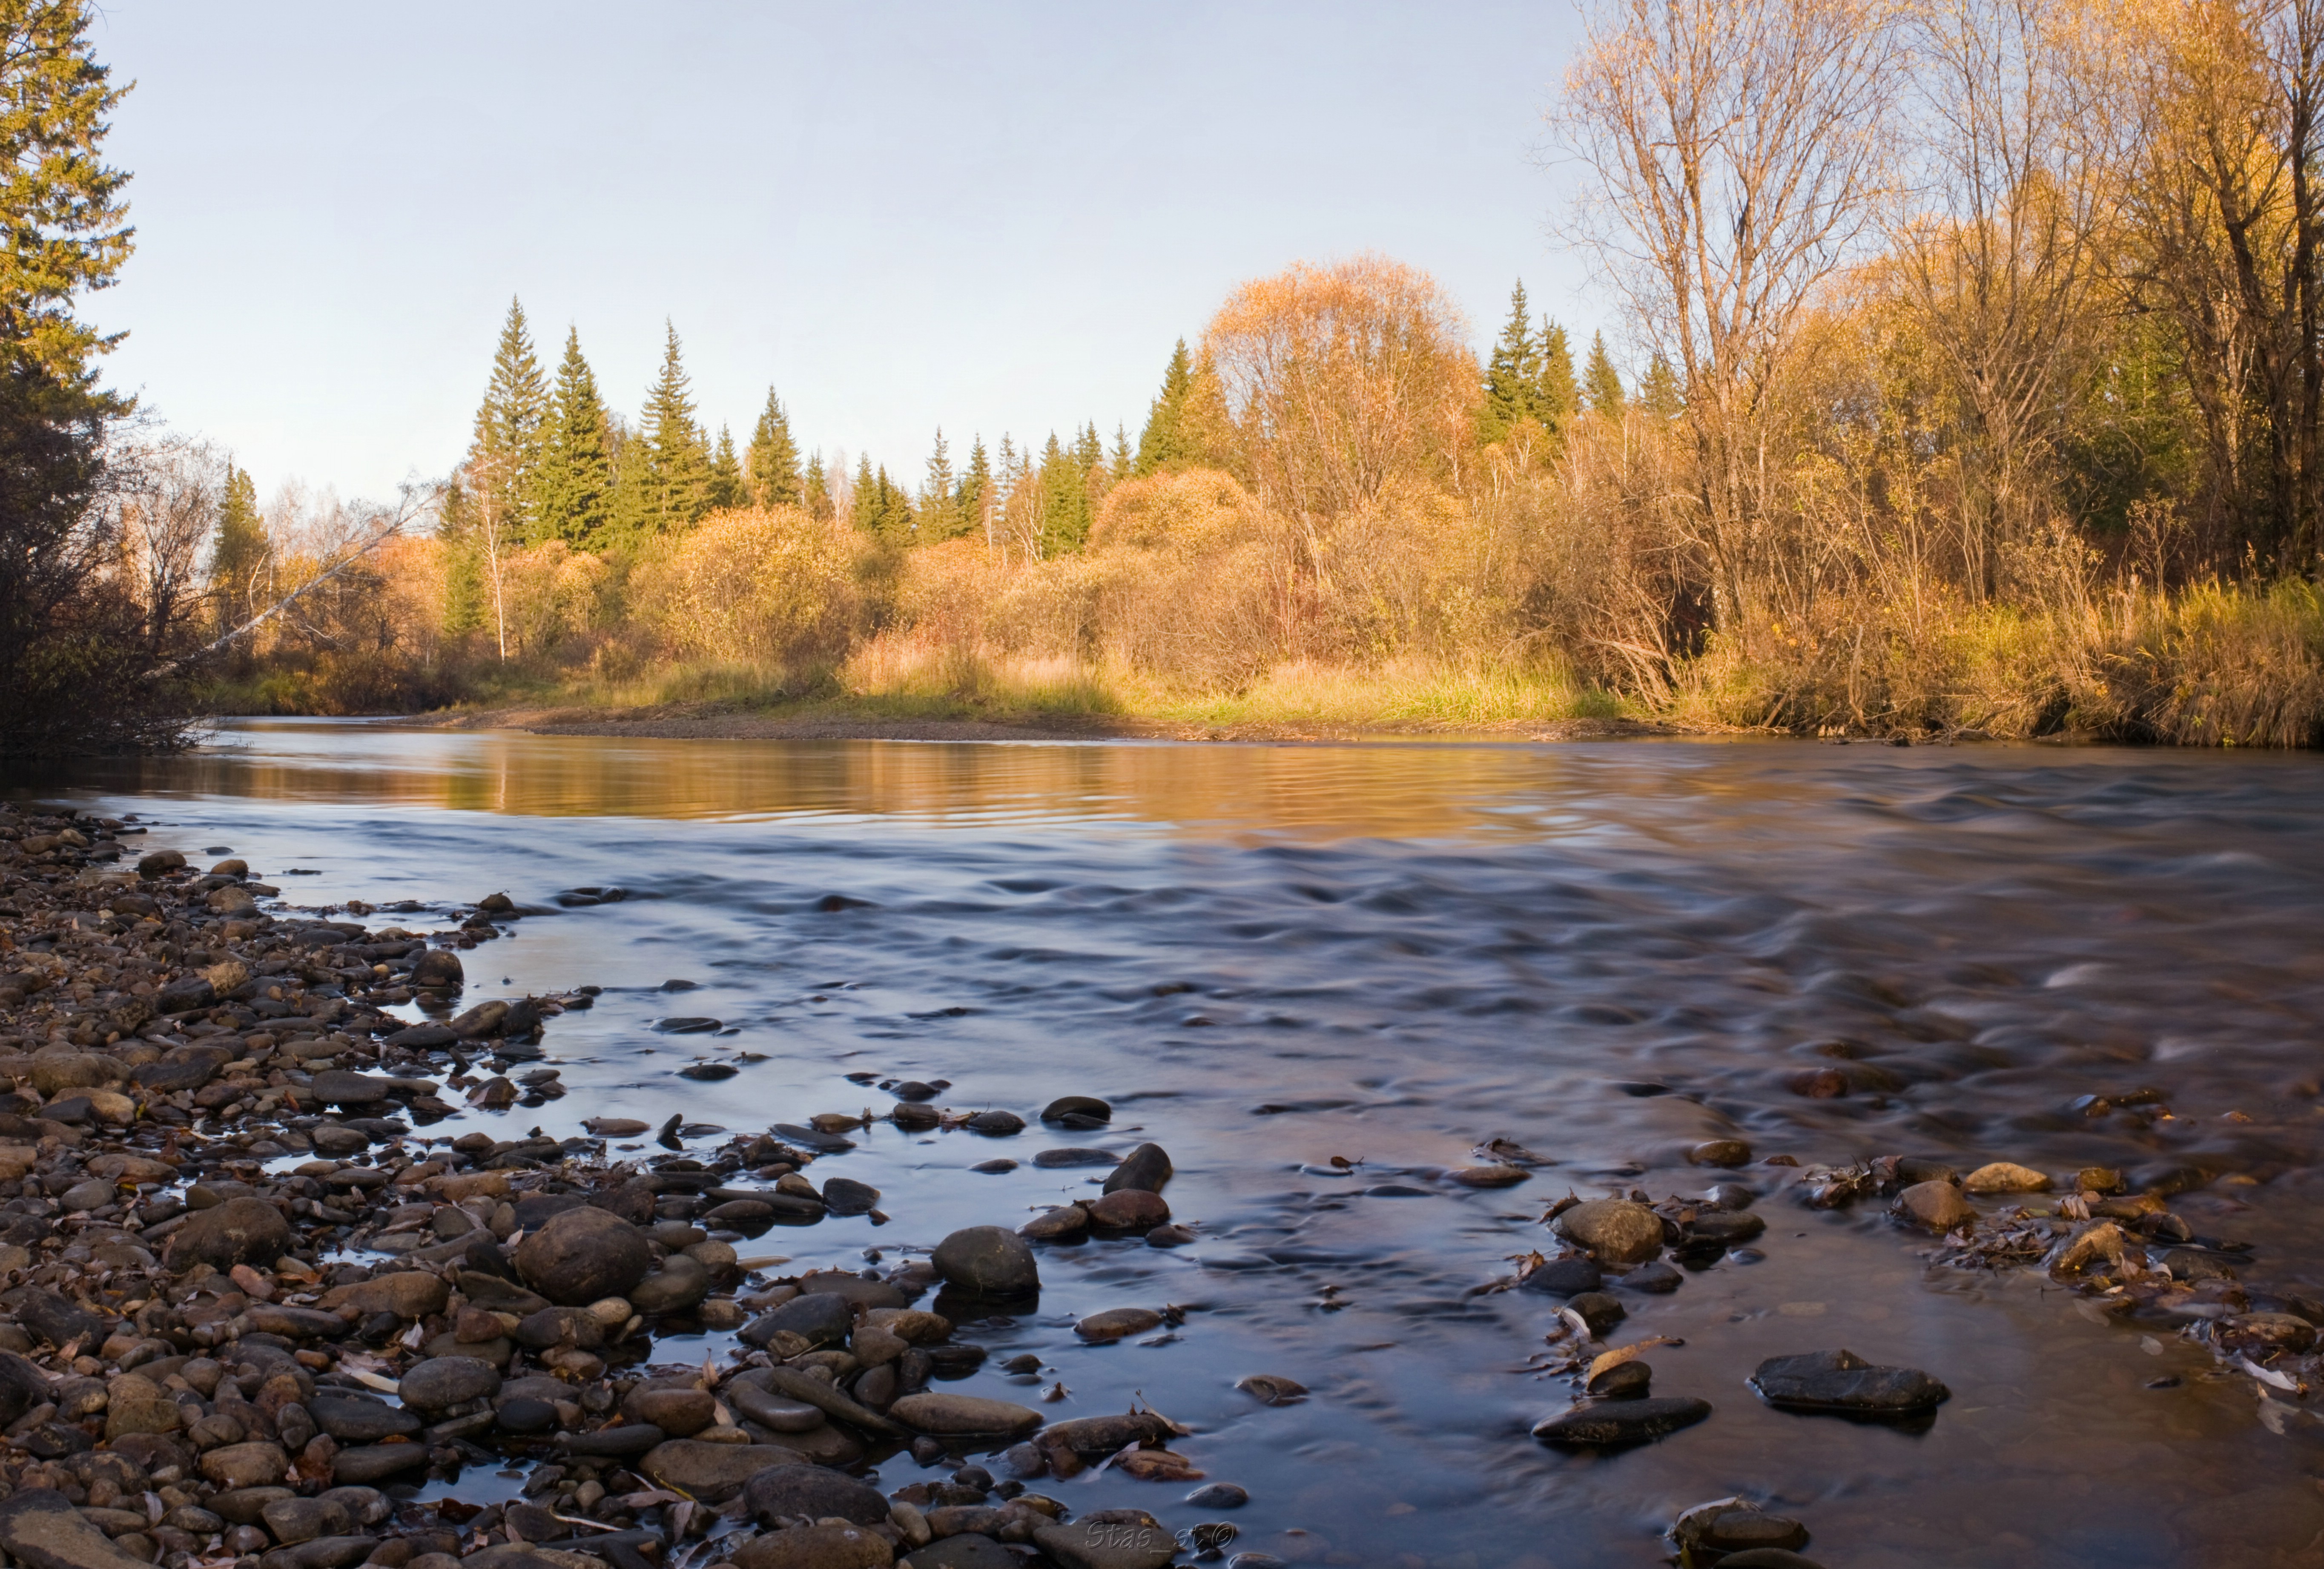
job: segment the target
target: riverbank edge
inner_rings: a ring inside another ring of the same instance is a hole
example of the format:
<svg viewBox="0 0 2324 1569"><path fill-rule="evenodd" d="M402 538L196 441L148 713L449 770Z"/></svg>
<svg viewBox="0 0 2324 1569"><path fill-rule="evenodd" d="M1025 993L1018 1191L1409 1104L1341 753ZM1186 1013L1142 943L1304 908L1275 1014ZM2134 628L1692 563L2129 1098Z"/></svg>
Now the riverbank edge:
<svg viewBox="0 0 2324 1569"><path fill-rule="evenodd" d="M682 704L634 708L547 706L439 711L394 722L437 729L520 731L536 734L667 739L968 742L1028 741L1133 741L1272 743L1373 741L1453 741L1554 742L1742 735L1759 732L1659 721L1595 717L1477 722L1438 720L1370 723L1277 721L1214 724L1085 713L1022 715L993 720L891 716L845 714L776 715L736 710L714 704Z"/></svg>

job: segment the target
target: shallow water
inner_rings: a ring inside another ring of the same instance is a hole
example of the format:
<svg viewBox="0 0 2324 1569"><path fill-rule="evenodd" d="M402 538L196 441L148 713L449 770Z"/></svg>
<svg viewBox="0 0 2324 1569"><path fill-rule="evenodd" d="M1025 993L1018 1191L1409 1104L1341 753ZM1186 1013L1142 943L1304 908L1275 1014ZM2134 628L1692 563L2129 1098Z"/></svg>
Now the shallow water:
<svg viewBox="0 0 2324 1569"><path fill-rule="evenodd" d="M746 1247L851 1268L1087 1191L1088 1172L1032 1168L1045 1145L1163 1143L1178 1168L1167 1196L1201 1240L1175 1252L1125 1241L1046 1250L1039 1312L973 1333L994 1354L960 1390L1019 1399L1062 1379L1053 1417L1122 1409L1136 1393L1197 1432L1175 1448L1252 1494L1236 1546L1299 1560L1407 1565L1653 1565L1678 1509L1738 1492L1807 1522L1816 1561L1848 1566L2299 1564L2324 1559L2323 1425L2302 1410L2270 1432L2248 1380L2154 1325L2116 1324L2038 1277L1933 1269L1872 1203L1827 1214L1794 1204L1784 1168L1745 1168L1769 1233L1664 1298L1629 1295L1616 1344L1655 1334L1655 1393L1709 1398L1712 1418L1653 1445L1600 1457L1552 1453L1527 1435L1572 1393L1524 1367L1555 1322L1553 1298L1471 1293L1549 1238L1538 1217L1564 1192L1698 1193L1720 1176L1685 1164L1689 1144L1722 1135L1810 1164L1900 1152L2044 1168L2200 1166L2209 1185L2173 1202L2199 1232L2251 1241L2254 1292L2324 1294L2318 1051L2324 987L2324 759L2126 752L1721 743L1234 746L622 741L290 722L244 725L198 754L89 771L40 793L159 818L153 844L231 847L300 903L470 900L498 889L535 906L576 885L620 885L627 901L534 917L468 956L469 997L604 985L598 1008L555 1021L546 1042L573 1093L558 1103L437 1125L574 1132L585 1116L686 1117L737 1131L890 1103L844 1074L951 1080L943 1104L1034 1113L1056 1094L1096 1094L1118 1108L1111 1132L908 1136L882 1124L816 1169L879 1186L891 1224L835 1217ZM1838 1346L1935 1373L1954 1397L1919 1434L1765 1409L1741 1382L1765 1356ZM1107 1474L1040 1485L1079 1510L1135 1503L1178 1527L1203 1518L1170 1486ZM1555 1159L1516 1189L1470 1193L1438 1178L1498 1135ZM1812 1101L1788 1087L1837 1038L1905 1087ZM1070 1324L1099 1308L1184 1306L1161 1343L1082 1347ZM1259 1371L1297 1378L1313 1397L1268 1409L1231 1387ZM2085 1117L2073 1100L2154 1087L2169 1112ZM715 1015L733 1034L666 1036L649 1028L669 1014ZM711 1085L675 1076L692 1060L759 1057ZM1056 1371L1013 1380L997 1364L1029 1348ZM1027 1163L1005 1176L966 1169L1001 1154Z"/></svg>

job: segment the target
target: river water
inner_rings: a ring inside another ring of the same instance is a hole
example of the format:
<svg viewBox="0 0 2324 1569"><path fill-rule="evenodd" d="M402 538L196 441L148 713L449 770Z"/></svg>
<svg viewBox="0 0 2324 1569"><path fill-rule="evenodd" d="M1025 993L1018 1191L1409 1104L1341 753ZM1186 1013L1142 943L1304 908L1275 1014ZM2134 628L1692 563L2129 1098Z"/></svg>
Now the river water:
<svg viewBox="0 0 2324 1569"><path fill-rule="evenodd" d="M2122 751L1685 743L1274 746L623 741L285 721L239 725L193 754L87 771L44 794L159 820L152 843L231 848L300 904L470 901L495 890L544 910L468 956L468 999L603 985L599 1006L554 1022L546 1043L572 1094L437 1126L570 1133L587 1116L683 1117L736 1131L891 1103L845 1075L949 1081L943 1105L1015 1110L1033 1125L1012 1140L875 1128L815 1171L872 1182L886 1214L770 1233L798 1266L861 1267L1090 1191L1088 1171L1033 1167L1045 1145L1162 1143L1178 1168L1167 1196L1199 1240L1172 1251L1126 1240L1045 1250L1039 1310L974 1332L993 1355L960 1390L1021 1400L1062 1381L1054 1417L1121 1410L1138 1396L1195 1431L1174 1448L1251 1493L1235 1546L1301 1560L1437 1569L1654 1565L1679 1509L1731 1492L1806 1521L1828 1565L2290 1565L2324 1563L2324 1423L2155 1323L2118 1323L2041 1276L1939 1268L1872 1203L1818 1213L1785 1191L1802 1166L1897 1153L2200 1181L2172 1204L2198 1232L2252 1244L2243 1272L2256 1304L2324 1294L2324 1172L2318 1164L2324 967L2324 760ZM1629 1296L1615 1344L1655 1335L1655 1392L1708 1398L1711 1419L1645 1448L1576 1456L1536 1444L1528 1428L1572 1403L1571 1381L1536 1371L1557 1304L1534 1292L1477 1293L1550 1238L1539 1217L1563 1193L1695 1194L1729 1175L1758 1189L1768 1233L1661 1297ZM1742 1382L1766 1356L1838 1347L1934 1373L1954 1397L1921 1432L1771 1411ZM1204 1517L1167 1485L1108 1473L1042 1485L1079 1510L1137 1504L1176 1528ZM1522 1186L1471 1192L1441 1179L1498 1136L1549 1158ZM1183 1307L1176 1331L1105 1348L1079 1345L1070 1324L1096 1309ZM1044 1130L1037 1110L1065 1094L1099 1094L1118 1108L1109 1134ZM1755 1163L1729 1175L1688 1166L1684 1150L1712 1136L1747 1139ZM1232 1387L1257 1371L1297 1379L1311 1398L1270 1409ZM1855 1093L1817 1100L1794 1091L1802 1072L1847 1064ZM657 1034L674 1014L716 1016L729 1034ZM623 901L559 910L557 893L619 886ZM2144 1089L2159 1098L2099 1116L2074 1103ZM677 1076L704 1057L742 1065L714 1084ZM1052 1371L1013 1380L998 1364L1029 1349Z"/></svg>

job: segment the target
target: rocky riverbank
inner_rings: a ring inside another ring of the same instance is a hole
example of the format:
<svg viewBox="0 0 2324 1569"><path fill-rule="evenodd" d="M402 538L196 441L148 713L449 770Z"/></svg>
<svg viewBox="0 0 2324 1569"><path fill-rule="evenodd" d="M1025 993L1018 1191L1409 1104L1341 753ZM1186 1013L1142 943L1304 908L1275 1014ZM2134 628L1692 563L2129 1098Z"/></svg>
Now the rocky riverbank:
<svg viewBox="0 0 2324 1569"><path fill-rule="evenodd" d="M1142 1510L1069 1511L1028 1484L1098 1465L1185 1475L1169 1420L1146 1409L1047 1424L1033 1407L944 1390L985 1357L954 1328L1028 1301L1040 1284L1033 1246L1009 1229L973 1226L898 1267L785 1278L741 1251L775 1229L872 1209L876 1188L804 1175L857 1123L839 1115L730 1140L713 1153L609 1161L607 1140L650 1133L645 1124L599 1118L591 1139L428 1137L458 1096L484 1108L538 1103L562 1092L538 1044L546 1027L592 994L484 1002L454 1014L467 950L521 915L505 897L484 898L460 926L427 932L258 907L275 892L231 859L199 875L173 850L135 854L136 824L0 809L0 1065L18 1087L0 1099L0 1551L42 1567L238 1563L244 1569L556 1565L574 1569L729 1562L742 1569L1014 1565L1025 1550L1084 1569L1163 1564L1182 1545ZM1099 1198L1048 1219L1047 1234L1146 1232L1167 1246L1168 1157L1150 1145L1119 1164ZM659 1337L733 1332L725 1365L657 1363ZM512 1464L529 1466L513 1500L466 1502L460 1486ZM932 1086L895 1085L899 1124L937 1127ZM1049 1109L1061 1126L1103 1127L1105 1103L1081 1097ZM925 1477L883 1493L866 1467L902 1454ZM1136 1309L1084 1326L1091 1340L1149 1327ZM383 1009L418 999L448 1018L416 1025ZM1224 1523L1203 1528L1198 1552L1232 1540Z"/></svg>

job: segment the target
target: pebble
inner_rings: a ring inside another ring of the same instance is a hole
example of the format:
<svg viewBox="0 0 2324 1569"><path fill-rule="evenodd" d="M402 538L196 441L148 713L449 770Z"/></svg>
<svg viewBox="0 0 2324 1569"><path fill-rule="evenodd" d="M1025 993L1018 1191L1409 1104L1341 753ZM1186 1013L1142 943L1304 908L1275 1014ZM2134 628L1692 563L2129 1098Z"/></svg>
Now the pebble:
<svg viewBox="0 0 2324 1569"><path fill-rule="evenodd" d="M2048 1191L2053 1184L2047 1174L2009 1162L1995 1162L1977 1168L1961 1180L1961 1188L1969 1194L1982 1195Z"/></svg>
<svg viewBox="0 0 2324 1569"><path fill-rule="evenodd" d="M1548 1260L1524 1276L1520 1285L1525 1289L1555 1296L1571 1297L1580 1293L1598 1291L1603 1282L1603 1275L1595 1261L1583 1255Z"/></svg>
<svg viewBox="0 0 2324 1569"><path fill-rule="evenodd" d="M1610 1400L1644 1399L1650 1391L1652 1370L1647 1362L1634 1359L1609 1367L1588 1380L1587 1392L1595 1398Z"/></svg>
<svg viewBox="0 0 2324 1569"><path fill-rule="evenodd" d="M1090 1219L1088 1211L1080 1205L1068 1204L1052 1208L1018 1228L1018 1235L1032 1241L1051 1241L1081 1235L1088 1229Z"/></svg>
<svg viewBox="0 0 2324 1569"><path fill-rule="evenodd" d="M969 1118L964 1124L967 1131L989 1137L1009 1137L1020 1133L1026 1126L1023 1118L1004 1110L988 1110Z"/></svg>
<svg viewBox="0 0 2324 1569"><path fill-rule="evenodd" d="M1142 1232L1171 1219L1170 1207L1158 1193L1131 1187L1107 1192L1084 1206L1091 1226L1102 1230L1120 1232Z"/></svg>
<svg viewBox="0 0 2324 1569"><path fill-rule="evenodd" d="M1752 1158L1752 1149L1747 1141L1738 1139L1718 1139L1697 1143L1688 1152L1687 1159L1692 1164L1720 1168L1738 1168L1748 1164Z"/></svg>
<svg viewBox="0 0 2324 1569"><path fill-rule="evenodd" d="M1094 1097L1068 1095L1053 1100L1040 1112L1040 1121L1074 1127L1110 1124L1113 1111L1109 1103Z"/></svg>
<svg viewBox="0 0 2324 1569"><path fill-rule="evenodd" d="M778 1463L755 1472L742 1486L742 1502L748 1512L764 1527L803 1519L818 1520L832 1517L855 1525L884 1524L889 1515L889 1500L875 1488L838 1470L812 1464Z"/></svg>
<svg viewBox="0 0 2324 1569"><path fill-rule="evenodd" d="M1455 1169L1447 1173L1448 1179L1462 1186L1481 1189L1498 1189L1511 1186L1527 1180L1532 1174L1524 1168L1507 1165L1487 1166Z"/></svg>
<svg viewBox="0 0 2324 1569"><path fill-rule="evenodd" d="M885 1538L862 1527L817 1524L767 1533L744 1541L726 1556L739 1569L881 1569L894 1562L892 1548Z"/></svg>
<svg viewBox="0 0 2324 1569"><path fill-rule="evenodd" d="M1239 1380L1235 1387L1270 1407L1281 1406L1297 1402L1309 1395L1306 1387L1287 1377L1273 1374L1252 1374Z"/></svg>
<svg viewBox="0 0 2324 1569"><path fill-rule="evenodd" d="M1663 1248L1663 1218L1646 1205L1625 1200L1609 1199L1585 1202L1569 1208L1556 1217L1555 1226L1560 1234L1589 1251L1602 1263L1619 1265L1643 1262L1656 1257Z"/></svg>
<svg viewBox="0 0 2324 1569"><path fill-rule="evenodd" d="M942 1436L1001 1435L1019 1435L1040 1426L1044 1420L1038 1412L1010 1402L945 1392L929 1392L905 1396L892 1403L889 1412L896 1420L921 1432Z"/></svg>

